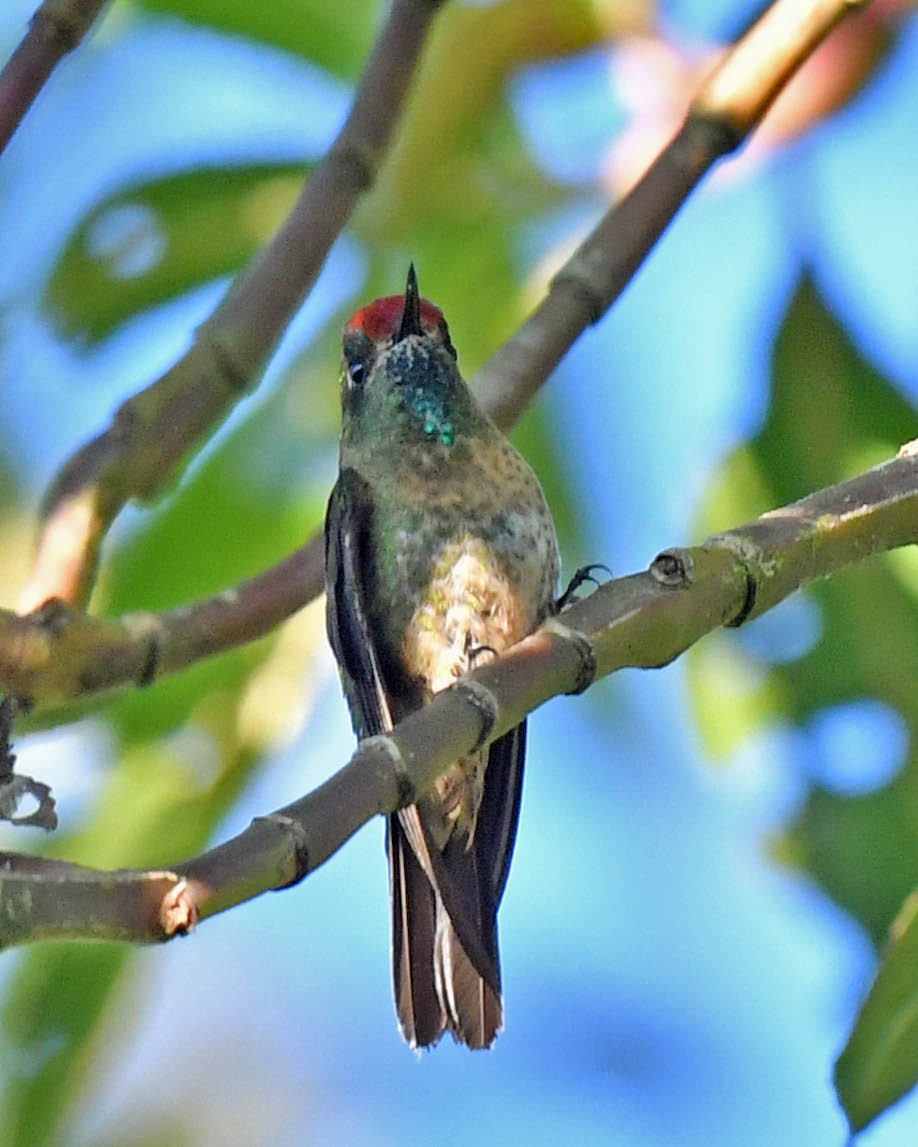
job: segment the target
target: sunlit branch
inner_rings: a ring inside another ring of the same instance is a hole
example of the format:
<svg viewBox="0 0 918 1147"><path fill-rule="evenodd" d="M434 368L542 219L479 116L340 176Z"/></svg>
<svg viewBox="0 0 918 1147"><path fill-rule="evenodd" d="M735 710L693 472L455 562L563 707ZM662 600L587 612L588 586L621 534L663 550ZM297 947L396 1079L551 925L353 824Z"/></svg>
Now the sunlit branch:
<svg viewBox="0 0 918 1147"><path fill-rule="evenodd" d="M192 347L165 375L121 405L108 429L79 450L58 475L47 497L35 563L20 605L32 610L51 597L83 604L92 588L100 543L110 523L130 498L154 498L173 480L191 453L215 430L237 402L254 387L273 348L313 284L329 250L362 195L370 186L400 121L400 113L432 19L443 0L394 0L357 88L350 113L335 142L310 177L290 215L264 250L241 272L228 294L197 332Z"/></svg>
<svg viewBox="0 0 918 1147"><path fill-rule="evenodd" d="M655 160L638 183L603 218L552 280L547 296L515 334L478 371L471 384L494 420L505 428L513 424L579 336L606 314L693 190L716 161L738 149L758 125L791 76L847 13L866 6L867 0L777 0L727 54L698 91L681 129Z"/></svg>
<svg viewBox="0 0 918 1147"><path fill-rule="evenodd" d="M109 0L45 0L32 17L28 31L0 73L0 154L3 151L59 61L79 45L97 17L106 6Z"/></svg>
<svg viewBox="0 0 918 1147"><path fill-rule="evenodd" d="M265 359L316 276L329 247L372 178L387 145L433 13L439 5L433 0L397 0L366 69L347 123L276 238L240 277L232 291L200 331L190 352L162 378L122 406L109 429L80 450L63 469L49 494L35 565L21 602L23 610L35 608L50 596L79 604L89 595L100 543L109 524L130 497L153 498L255 381ZM755 126L794 71L849 9L862 6L865 0L779 0L727 55L697 95L685 125L633 190L603 220L556 277L545 301L478 373L472 383L499 424L510 426L585 327L597 321L613 303L688 195L715 160L737 148Z"/></svg>
<svg viewBox="0 0 918 1147"><path fill-rule="evenodd" d="M239 836L198 857L166 871L103 872L15 854L0 854L0 948L44 937L101 937L154 942L189 929L195 922L266 892L297 882L322 863L370 818L413 802L453 761L504 734L527 714L555 695L582 691L594 681L623 667L652 668L667 664L707 633L761 614L803 585L873 554L918 541L918 442L894 460L691 548L663 551L646 572L609 582L500 657L443 692L396 727L392 734L364 740L346 766L309 795L255 822Z"/></svg>
<svg viewBox="0 0 918 1147"><path fill-rule="evenodd" d="M26 616L0 609L0 686L35 709L46 710L89 698L107 690L148 685L164 674L179 672L202 659L265 636L322 590L324 553L321 545L310 543L264 573L201 602L160 613L139 612L112 619L94 617L55 599Z"/></svg>

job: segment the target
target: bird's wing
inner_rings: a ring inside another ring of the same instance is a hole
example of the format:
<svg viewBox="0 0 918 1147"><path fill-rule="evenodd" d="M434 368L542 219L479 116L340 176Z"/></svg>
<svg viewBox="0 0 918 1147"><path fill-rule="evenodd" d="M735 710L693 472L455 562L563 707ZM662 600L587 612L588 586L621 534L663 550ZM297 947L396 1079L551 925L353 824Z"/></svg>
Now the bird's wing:
<svg viewBox="0 0 918 1147"><path fill-rule="evenodd" d="M354 728L359 739L389 731L393 726L390 704L368 615L365 579L369 569L366 558L369 532L373 510L373 500L369 485L353 470L345 469L341 473L329 499L325 523L325 564L327 599L326 622L329 641L339 666Z"/></svg>
<svg viewBox="0 0 918 1147"><path fill-rule="evenodd" d="M354 728L359 739L392 730L392 692L386 682L369 617L366 580L370 567L369 536L373 512L372 489L354 470L344 469L330 496L325 525L327 611L326 618L329 641L338 662ZM392 907L393 977L399 1017L405 1036L414 1047L435 1043L446 1027L447 1017L435 984L434 955L436 912L433 866L415 806L388 817L387 843Z"/></svg>
<svg viewBox="0 0 918 1147"><path fill-rule="evenodd" d="M489 749L483 792L471 847L464 833L455 833L441 851L430 847L435 878L448 913L468 955L480 974L497 992L501 991L496 928L497 911L504 891L518 825L525 749L525 726L524 722L491 744ZM419 804L421 824L426 822L425 810L426 800L422 799Z"/></svg>
<svg viewBox="0 0 918 1147"><path fill-rule="evenodd" d="M475 840L479 871L487 876L491 898L496 909L502 899L515 842L520 810L526 739L526 722L524 721L491 744L481 804L479 809Z"/></svg>

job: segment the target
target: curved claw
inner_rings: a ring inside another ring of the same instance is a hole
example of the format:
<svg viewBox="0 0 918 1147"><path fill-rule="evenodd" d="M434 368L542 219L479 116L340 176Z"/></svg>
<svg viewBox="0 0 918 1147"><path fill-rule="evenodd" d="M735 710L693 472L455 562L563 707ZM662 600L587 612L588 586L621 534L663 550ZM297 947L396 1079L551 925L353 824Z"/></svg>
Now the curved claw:
<svg viewBox="0 0 918 1147"><path fill-rule="evenodd" d="M597 570L604 571L611 579L613 576L612 571L603 563L591 563L577 569L564 592L557 600L554 607L556 613L561 611L577 599L576 594L578 589L587 582L591 582L598 587L599 583L598 579L594 576L592 571Z"/></svg>

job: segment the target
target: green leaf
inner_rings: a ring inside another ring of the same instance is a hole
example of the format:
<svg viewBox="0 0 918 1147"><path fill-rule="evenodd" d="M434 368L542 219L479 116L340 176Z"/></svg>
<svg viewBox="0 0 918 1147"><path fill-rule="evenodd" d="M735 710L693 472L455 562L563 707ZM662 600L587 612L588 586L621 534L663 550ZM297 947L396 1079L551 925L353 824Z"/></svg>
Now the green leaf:
<svg viewBox="0 0 918 1147"><path fill-rule="evenodd" d="M878 945L884 939L904 897L915 885L918 874L918 832L914 811L918 806L914 754L893 782L874 792L850 797L818 785L814 786L792 825L775 847L776 855L814 877L837 904L856 917Z"/></svg>
<svg viewBox="0 0 918 1147"><path fill-rule="evenodd" d="M852 796L816 783L776 852L813 876L834 901L851 912L880 944L899 906L918 878L918 720L918 642L918 597L908 583L901 552L861 563L807 589L808 600L818 609L822 629L816 641L803 655L786 663L755 662L741 634L725 633L698 646L689 662L694 693L704 717L702 726L709 747L731 750L744 731L734 722L725 734L719 700L732 698L736 682L731 668L738 659L751 663L745 706L745 734L770 722L791 722L805 728L823 709L865 699L880 701L902 717L909 731L910 752L894 781L878 791ZM771 401L761 432L732 456L708 502L702 530L710 534L850 476L893 454L915 434L915 412L908 400L861 355L808 279L802 281L792 301L775 345ZM734 657L723 656L724 646L734 651Z"/></svg>
<svg viewBox="0 0 918 1147"><path fill-rule="evenodd" d="M63 334L94 341L104 338L128 318L202 284L236 272L269 239L298 196L307 169L305 165L259 165L199 170L124 189L97 204L70 237L45 291L43 303Z"/></svg>
<svg viewBox="0 0 918 1147"><path fill-rule="evenodd" d="M836 1064L835 1085L853 1132L858 1132L918 1083L918 895L918 891L910 896L894 926L892 938L870 992L862 1008L848 1042Z"/></svg>
<svg viewBox="0 0 918 1147"><path fill-rule="evenodd" d="M353 76L360 66L372 42L379 14L379 4L374 0L351 0L346 4L330 5L323 0L285 0L281 3L253 3L249 0L142 0L142 8L172 15L225 32L269 44L303 56L340 75Z"/></svg>
<svg viewBox="0 0 918 1147"><path fill-rule="evenodd" d="M23 958L8 989L2 1012L2 1059L6 1065L16 1064L15 1072L5 1067L2 1082L3 1118L0 1122L1 1147L33 1147L57 1142L60 1126L89 1076L93 1060L92 1038L122 979L131 952L127 945L71 944L44 943L33 948Z"/></svg>

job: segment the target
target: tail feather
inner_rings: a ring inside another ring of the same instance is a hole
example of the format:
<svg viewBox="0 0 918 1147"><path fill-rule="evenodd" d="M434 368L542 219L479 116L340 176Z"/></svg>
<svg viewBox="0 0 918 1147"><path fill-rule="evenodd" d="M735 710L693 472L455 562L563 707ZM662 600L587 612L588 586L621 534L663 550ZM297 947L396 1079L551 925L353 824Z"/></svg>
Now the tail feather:
<svg viewBox="0 0 918 1147"><path fill-rule="evenodd" d="M434 1045L448 1029L457 1041L473 1048L489 1048L504 1024L497 938L497 909L504 889L517 826L525 742L525 724L503 736L490 747L482 800L472 843L456 833L439 849L430 826L438 816L425 799L389 818L388 844L391 886L393 942L393 976L398 1017L405 1038L414 1048Z"/></svg>
<svg viewBox="0 0 918 1147"><path fill-rule="evenodd" d="M433 888L415 856L396 817L389 820L388 841L392 911L393 971L397 1015L404 1037L412 1047L428 1046L437 1042L447 1026L447 1015L437 988L433 955L436 925L436 903Z"/></svg>
<svg viewBox="0 0 918 1147"><path fill-rule="evenodd" d="M503 1003L501 993L493 988L479 973L467 955L442 903L438 901L434 955L436 988L447 1013L447 1025L456 1040L473 1049L489 1048L503 1026Z"/></svg>
<svg viewBox="0 0 918 1147"><path fill-rule="evenodd" d="M503 1025L502 994L483 978L463 947L445 905L419 863L397 817L390 818L388 843L392 894L393 974L397 1014L404 1037L413 1048L433 1046L448 1029L457 1041L476 1049L490 1046ZM496 969L488 968L493 978ZM496 950L496 936L492 942Z"/></svg>

